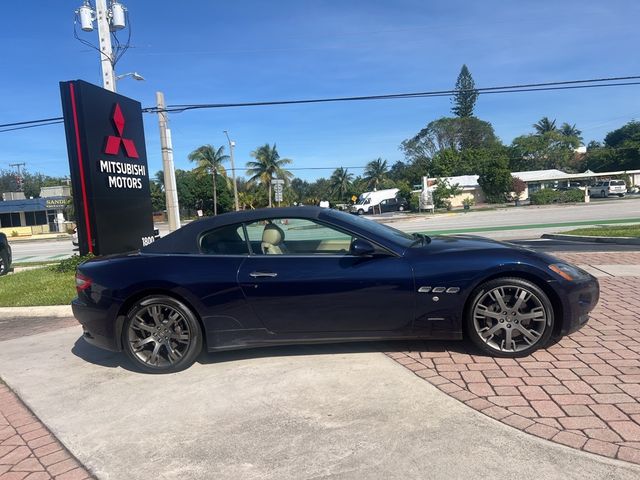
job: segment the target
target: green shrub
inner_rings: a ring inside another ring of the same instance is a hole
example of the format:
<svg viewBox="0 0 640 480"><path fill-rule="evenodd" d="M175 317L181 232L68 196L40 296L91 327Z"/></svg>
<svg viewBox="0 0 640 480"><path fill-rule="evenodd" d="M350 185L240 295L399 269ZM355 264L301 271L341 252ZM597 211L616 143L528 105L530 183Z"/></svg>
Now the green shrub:
<svg viewBox="0 0 640 480"><path fill-rule="evenodd" d="M530 195L530 202L534 205L540 205L556 203L571 203L584 201L584 191L576 189L564 191L558 191L550 189L543 189Z"/></svg>
<svg viewBox="0 0 640 480"><path fill-rule="evenodd" d="M564 203L573 202L584 202L584 191L576 189L572 189L566 191L560 192L563 194L562 197Z"/></svg>
<svg viewBox="0 0 640 480"><path fill-rule="evenodd" d="M81 264L90 259L95 257L92 253L82 256L76 254L66 259L61 260L58 264L52 266L50 269L58 273L62 273L75 272L77 267Z"/></svg>

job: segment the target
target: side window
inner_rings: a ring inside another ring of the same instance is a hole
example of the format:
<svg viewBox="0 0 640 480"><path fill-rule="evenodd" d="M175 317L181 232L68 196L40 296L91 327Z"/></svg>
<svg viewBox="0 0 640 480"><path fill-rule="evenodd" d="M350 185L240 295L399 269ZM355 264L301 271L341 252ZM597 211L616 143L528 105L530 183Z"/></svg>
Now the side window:
<svg viewBox="0 0 640 480"><path fill-rule="evenodd" d="M206 232L200 236L199 243L201 253L212 255L248 255L249 253L242 225L235 224L222 227Z"/></svg>
<svg viewBox="0 0 640 480"><path fill-rule="evenodd" d="M329 255L348 255L353 236L307 219L282 218L255 222L246 225L247 232L253 253L257 255L263 254L270 255Z"/></svg>

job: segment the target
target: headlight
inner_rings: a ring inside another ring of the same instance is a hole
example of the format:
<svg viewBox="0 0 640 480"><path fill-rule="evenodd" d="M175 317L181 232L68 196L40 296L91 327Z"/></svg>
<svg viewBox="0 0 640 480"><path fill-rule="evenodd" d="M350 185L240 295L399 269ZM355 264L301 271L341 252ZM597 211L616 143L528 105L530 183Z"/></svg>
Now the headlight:
<svg viewBox="0 0 640 480"><path fill-rule="evenodd" d="M588 279L590 275L585 271L575 266L569 264L559 263L549 265L549 268L564 279L570 281L576 281Z"/></svg>

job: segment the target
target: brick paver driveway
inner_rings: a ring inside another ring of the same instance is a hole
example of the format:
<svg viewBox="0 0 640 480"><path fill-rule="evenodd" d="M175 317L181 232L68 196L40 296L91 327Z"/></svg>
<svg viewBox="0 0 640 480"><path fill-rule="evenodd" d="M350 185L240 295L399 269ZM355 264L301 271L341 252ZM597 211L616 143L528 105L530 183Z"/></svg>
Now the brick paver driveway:
<svg viewBox="0 0 640 480"><path fill-rule="evenodd" d="M418 375L465 404L509 425L545 439L594 453L640 464L640 277L635 277L600 278L601 298L587 326L546 349L520 359L494 359L480 354L466 343L418 342L411 344L410 350L402 350L407 344L399 344L401 350L387 354ZM557 254L557 256L577 264L607 265L620 264L640 264L640 253Z"/></svg>

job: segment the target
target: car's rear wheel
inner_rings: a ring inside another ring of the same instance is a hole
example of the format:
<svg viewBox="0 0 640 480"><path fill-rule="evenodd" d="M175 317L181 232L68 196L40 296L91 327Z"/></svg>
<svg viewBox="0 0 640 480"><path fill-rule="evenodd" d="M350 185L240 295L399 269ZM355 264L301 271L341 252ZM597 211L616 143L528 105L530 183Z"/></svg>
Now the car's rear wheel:
<svg viewBox="0 0 640 480"><path fill-rule="evenodd" d="M357 214L360 215L364 215L364 213L365 213L363 209L358 209Z"/></svg>
<svg viewBox="0 0 640 480"><path fill-rule="evenodd" d="M0 276L5 275L9 272L9 267L10 269L9 263L8 256L6 252L2 251L1 253L0 251Z"/></svg>
<svg viewBox="0 0 640 480"><path fill-rule="evenodd" d="M602 198L606 198L607 196L606 191L602 190L601 192L601 196Z"/></svg>
<svg viewBox="0 0 640 480"><path fill-rule="evenodd" d="M401 212L403 212L405 210L404 206L400 205L402 206L399 206L398 210Z"/></svg>
<svg viewBox="0 0 640 480"><path fill-rule="evenodd" d="M471 341L482 350L491 355L501 357L518 357L525 356L546 345L551 337L554 323L554 310L548 297L535 283L519 278L499 278L487 282L476 289L471 296L472 301L466 312L466 328Z"/></svg>
<svg viewBox="0 0 640 480"><path fill-rule="evenodd" d="M123 326L122 339L123 347L127 355L140 370L150 373L166 373L180 371L192 365L201 351L203 343L201 327L193 312L181 302L171 297L158 295L147 297L139 301L130 309Z"/></svg>

